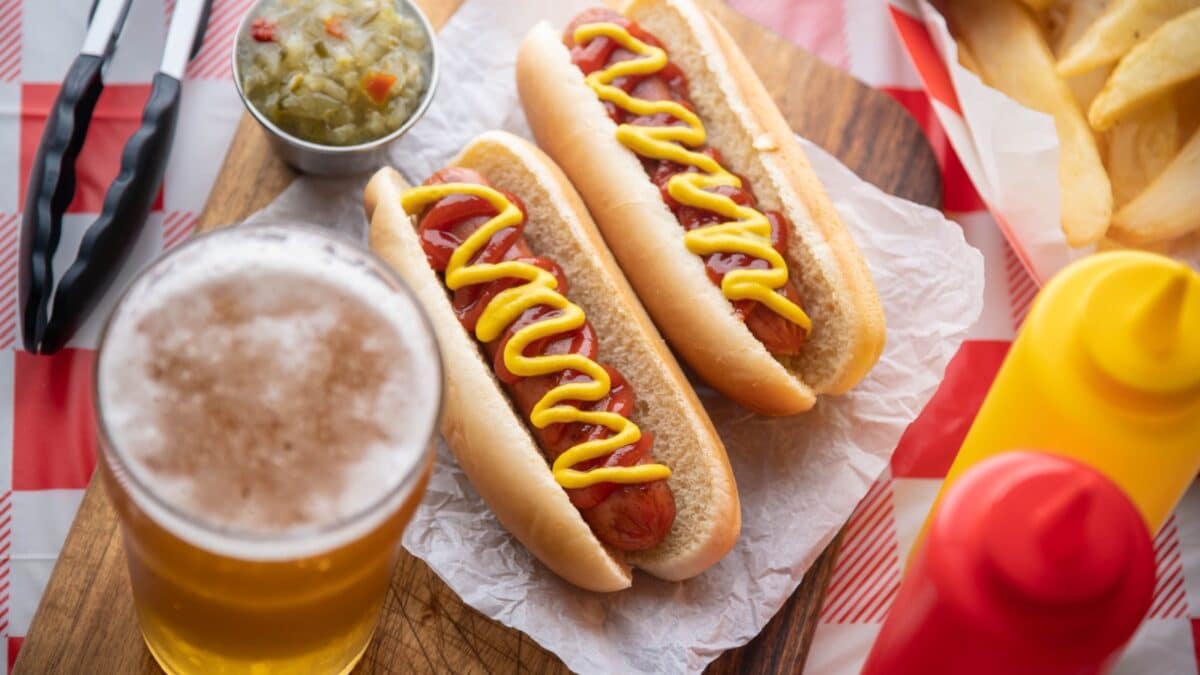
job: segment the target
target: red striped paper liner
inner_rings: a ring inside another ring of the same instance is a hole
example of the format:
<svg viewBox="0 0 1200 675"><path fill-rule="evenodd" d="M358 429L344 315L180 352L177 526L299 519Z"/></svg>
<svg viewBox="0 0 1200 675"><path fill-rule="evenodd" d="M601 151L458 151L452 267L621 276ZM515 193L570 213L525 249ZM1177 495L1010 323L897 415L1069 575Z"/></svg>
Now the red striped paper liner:
<svg viewBox="0 0 1200 675"><path fill-rule="evenodd" d="M12 493L10 489L0 496L0 635L7 635L9 628L9 609L11 594L11 542L12 520Z"/></svg>
<svg viewBox="0 0 1200 675"><path fill-rule="evenodd" d="M0 82L16 82L20 79L22 55L23 0L0 0Z"/></svg>
<svg viewBox="0 0 1200 675"><path fill-rule="evenodd" d="M947 65L943 60L923 19L889 2L888 10L899 39L910 58L927 95L943 107L938 119L945 128L952 126L966 134L966 122ZM991 214L1006 240L1014 247L1012 253L1028 271L1035 283L1039 285L1047 280L1039 276L1028 251L1021 246L1019 239L1003 214L993 204L990 195L983 194L980 185L975 185L983 203ZM954 146L960 157L969 152L976 154L973 148Z"/></svg>
<svg viewBox="0 0 1200 675"><path fill-rule="evenodd" d="M1013 247L1006 242L1004 249L1005 276L1009 293L1012 324L1014 331L1019 331L1035 296L1039 289L1038 285L1014 251Z"/></svg>
<svg viewBox="0 0 1200 675"><path fill-rule="evenodd" d="M2 214L0 218L0 350L7 350L15 344L18 329L18 281L20 214Z"/></svg>
<svg viewBox="0 0 1200 675"><path fill-rule="evenodd" d="M1175 515L1172 515L1156 537L1155 550L1157 578L1154 596L1147 618L1156 619L1178 619L1188 617L1188 606L1181 557L1181 551Z"/></svg>
<svg viewBox="0 0 1200 675"><path fill-rule="evenodd" d="M190 63L186 72L187 77L193 79L226 79L232 76L231 59L234 38L238 27L254 0L213 0L210 16L202 47Z"/></svg>
<svg viewBox="0 0 1200 675"><path fill-rule="evenodd" d="M198 220L197 214L189 211L170 211L165 214L162 229L162 247L164 251L174 247L186 239L194 230Z"/></svg>
<svg viewBox="0 0 1200 675"><path fill-rule="evenodd" d="M825 623L875 623L883 620L899 588L900 570L893 506L892 478L886 474L872 486L847 523L842 546L825 598L820 617Z"/></svg>

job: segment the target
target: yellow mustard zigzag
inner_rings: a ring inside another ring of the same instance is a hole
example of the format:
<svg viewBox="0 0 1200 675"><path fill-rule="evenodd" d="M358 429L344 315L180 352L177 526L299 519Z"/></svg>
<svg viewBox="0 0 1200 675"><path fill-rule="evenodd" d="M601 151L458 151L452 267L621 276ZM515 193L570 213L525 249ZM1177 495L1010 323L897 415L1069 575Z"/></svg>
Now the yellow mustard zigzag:
<svg viewBox="0 0 1200 675"><path fill-rule="evenodd" d="M573 468L576 464L608 455L641 439L640 428L628 418L608 411L583 411L562 401L578 400L594 402L602 399L612 390L608 372L596 362L578 353L528 356L524 352L532 342L580 328L587 321L583 310L556 290L558 281L552 273L535 265L517 260L469 264L475 256L499 230L522 225L522 212L499 191L479 184L448 183L408 189L401 197L402 208L411 216L448 195L465 194L486 199L498 212L454 250L445 273L445 284L452 290L507 278L523 279L526 283L499 292L486 306L475 328L476 338L485 343L493 341L526 310L543 304L559 312L519 329L504 346L503 360L510 372L523 377L535 377L570 370L587 374L592 381L560 384L546 393L530 412L530 422L539 429L555 423L577 423L604 426L615 433L607 438L580 443L563 452L552 464L554 479L565 488L582 488L604 482L628 484L667 479L672 473L664 464L648 464L626 467L600 467L582 471Z"/></svg>
<svg viewBox="0 0 1200 675"><path fill-rule="evenodd" d="M736 204L730 197L707 191L718 186L741 187L741 181L709 156L684 148L703 146L707 134L697 115L679 103L670 100L650 101L632 96L611 83L619 77L654 74L668 64L665 50L643 43L618 24L601 22L582 25L574 33L574 40L581 45L597 37L607 37L641 57L613 63L588 75L585 80L601 100L610 102L633 115L646 116L664 113L684 122L685 126L652 126L618 125L617 140L641 156L697 167L702 173L678 173L668 181L668 194L679 203L716 213L731 220L694 229L685 234L684 243L691 253L702 256L720 252L737 252L768 261L769 269L739 269L728 272L722 279L721 290L729 300L753 299L806 331L811 331L811 320L802 308L775 291L787 283L788 271L785 259L771 244L771 225L762 212Z"/></svg>

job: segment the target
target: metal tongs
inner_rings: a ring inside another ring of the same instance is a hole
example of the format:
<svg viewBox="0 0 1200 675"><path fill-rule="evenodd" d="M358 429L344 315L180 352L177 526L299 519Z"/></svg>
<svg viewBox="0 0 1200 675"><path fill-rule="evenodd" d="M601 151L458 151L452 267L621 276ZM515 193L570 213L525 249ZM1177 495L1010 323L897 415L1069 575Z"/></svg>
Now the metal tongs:
<svg viewBox="0 0 1200 675"><path fill-rule="evenodd" d="M184 69L201 47L212 0L178 0L170 23L160 68L154 77L140 125L123 149L119 173L107 191L99 217L86 229L76 257L55 289L52 261L60 240L63 214L73 198L76 185L75 162L83 144L95 105L104 86L103 78L133 0L95 0L82 50L70 67L48 119L30 174L21 234L19 288L24 346L30 352L52 353L64 346L109 286L143 228L161 184L176 126Z"/></svg>

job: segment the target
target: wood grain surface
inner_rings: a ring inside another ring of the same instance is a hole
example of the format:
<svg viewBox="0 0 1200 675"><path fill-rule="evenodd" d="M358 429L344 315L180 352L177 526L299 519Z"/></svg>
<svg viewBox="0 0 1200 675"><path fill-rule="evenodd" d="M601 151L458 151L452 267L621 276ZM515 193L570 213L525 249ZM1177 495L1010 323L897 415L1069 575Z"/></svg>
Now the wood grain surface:
<svg viewBox="0 0 1200 675"><path fill-rule="evenodd" d="M704 0L742 47L795 130L830 151L863 177L886 191L930 206L940 204L939 172L932 153L915 121L891 98L856 81L724 6L719 0ZM99 480L91 481L15 666L18 673L152 673L158 671L138 632L117 523ZM489 619L465 605L424 563L404 552L395 575L378 634L356 672L373 673L563 672L563 663L526 636ZM804 582L758 637L743 647L726 652L709 667L711 673L799 672L803 666L838 546L836 539L810 570ZM244 115L199 223L201 231L236 222L270 202L295 176L271 151L262 133L250 117ZM443 25L462 0L418 0L436 26Z"/></svg>

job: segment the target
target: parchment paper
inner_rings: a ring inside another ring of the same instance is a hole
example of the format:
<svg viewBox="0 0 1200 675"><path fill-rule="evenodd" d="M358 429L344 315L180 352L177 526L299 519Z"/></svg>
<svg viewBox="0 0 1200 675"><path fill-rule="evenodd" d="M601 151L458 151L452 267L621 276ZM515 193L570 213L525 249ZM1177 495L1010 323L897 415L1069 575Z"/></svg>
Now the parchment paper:
<svg viewBox="0 0 1200 675"><path fill-rule="evenodd" d="M406 549L424 560L469 604L486 615L521 630L579 672L696 672L723 651L751 640L796 588L803 575L886 465L903 431L931 397L947 364L982 309L983 257L965 242L960 229L936 211L887 195L860 179L825 152L805 142L811 161L867 258L887 313L888 341L881 360L864 382L846 396L821 400L810 414L773 420L749 414L703 386L700 394L728 449L741 494L743 530L736 548L714 568L686 583L666 583L639 573L631 590L607 595L583 592L559 580L502 529L442 445L428 491L404 538ZM478 132L500 127L529 137L515 92L512 70L517 42L538 17L560 25L589 3L543 0L515 7L499 0L470 0L443 29L438 43L443 55L442 85L428 114L395 148L394 163L410 180L423 181ZM322 223L364 237L360 178L335 181L301 178L251 221Z"/></svg>

